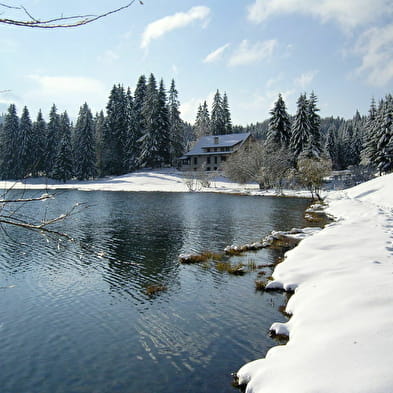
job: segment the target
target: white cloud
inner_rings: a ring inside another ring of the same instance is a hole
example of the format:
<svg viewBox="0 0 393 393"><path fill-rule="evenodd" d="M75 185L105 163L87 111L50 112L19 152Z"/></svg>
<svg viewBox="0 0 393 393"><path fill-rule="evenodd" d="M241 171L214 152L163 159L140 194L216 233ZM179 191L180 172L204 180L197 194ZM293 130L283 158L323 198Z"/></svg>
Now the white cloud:
<svg viewBox="0 0 393 393"><path fill-rule="evenodd" d="M278 84L283 79L283 75L281 74L278 75L267 80L265 85L267 89L271 89L274 85Z"/></svg>
<svg viewBox="0 0 393 393"><path fill-rule="evenodd" d="M362 57L362 64L356 71L358 75L367 75L367 81L370 85L377 86L382 86L384 85L393 79L393 25L388 25L384 27L375 27L363 33L358 40L355 46L354 53Z"/></svg>
<svg viewBox="0 0 393 393"><path fill-rule="evenodd" d="M243 40L239 46L234 52L231 57L229 61L229 65L232 66L245 65L255 63L260 61L264 59L268 59L272 56L273 52L277 45L277 41L273 39L272 40L262 41L258 41L252 44L250 44L248 40Z"/></svg>
<svg viewBox="0 0 393 393"><path fill-rule="evenodd" d="M145 49L149 46L150 42L173 30L184 27L192 23L193 21L198 20L206 21L210 13L210 8L203 6L192 7L188 12L180 12L173 15L167 16L151 23L147 26L142 36L141 47Z"/></svg>
<svg viewBox="0 0 393 393"><path fill-rule="evenodd" d="M295 78L294 83L295 86L304 89L311 84L318 72L319 71L314 70L313 71L309 71L301 74L299 77Z"/></svg>
<svg viewBox="0 0 393 393"><path fill-rule="evenodd" d="M256 0L248 8L248 19L253 22L260 23L274 15L288 13L297 13L314 16L320 19L324 22L332 20L338 23L346 30L375 21L380 17L393 14L392 0Z"/></svg>
<svg viewBox="0 0 393 393"><path fill-rule="evenodd" d="M26 92L23 96L23 101L29 103L29 108L33 102L37 109L41 107L44 111L49 109L53 102L60 110L67 110L70 116L76 116L79 111L79 107L86 101L93 111L103 109L108 96L109 92L102 82L92 78L86 77L30 75L27 78L37 83L36 87L31 90Z"/></svg>
<svg viewBox="0 0 393 393"><path fill-rule="evenodd" d="M102 55L98 56L98 61L105 64L112 64L120 58L119 54L114 50L110 49L107 49Z"/></svg>
<svg viewBox="0 0 393 393"><path fill-rule="evenodd" d="M217 61L222 58L224 51L231 45L228 43L224 45L215 50L206 56L206 58L202 61L205 63L212 63Z"/></svg>

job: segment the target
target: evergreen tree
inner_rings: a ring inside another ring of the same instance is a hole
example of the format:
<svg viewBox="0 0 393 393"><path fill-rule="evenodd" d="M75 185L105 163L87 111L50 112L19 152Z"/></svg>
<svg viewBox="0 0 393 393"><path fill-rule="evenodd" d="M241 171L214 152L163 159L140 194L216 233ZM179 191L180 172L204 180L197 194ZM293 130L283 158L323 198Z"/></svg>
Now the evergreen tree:
<svg viewBox="0 0 393 393"><path fill-rule="evenodd" d="M334 169L340 169L339 164L338 150L337 133L334 127L330 127L328 131L326 139L325 149L332 162L333 168Z"/></svg>
<svg viewBox="0 0 393 393"><path fill-rule="evenodd" d="M56 105L53 104L50 111L49 116L49 121L47 127L46 146L45 171L47 176L51 176L57 154L59 141L60 141L60 117L57 111Z"/></svg>
<svg viewBox="0 0 393 393"><path fill-rule="evenodd" d="M381 117L380 127L376 135L377 137L377 150L375 155L373 161L379 171L380 174L384 173L389 172L393 169L393 158L391 154L390 154L393 136L393 99L391 95L388 95L385 100Z"/></svg>
<svg viewBox="0 0 393 393"><path fill-rule="evenodd" d="M94 133L94 127L93 116L86 102L80 109L79 114L75 128L75 144L74 148L75 166L75 175L80 180L87 180L96 177L97 173L96 166L96 157Z"/></svg>
<svg viewBox="0 0 393 393"><path fill-rule="evenodd" d="M311 127L309 119L309 113L308 102L305 94L301 94L297 102L297 112L294 119L292 125L290 143L290 147L293 152L296 159L302 152L310 142L311 136Z"/></svg>
<svg viewBox="0 0 393 393"><path fill-rule="evenodd" d="M32 156L33 148L33 125L30 116L29 112L26 106L23 109L21 117L19 126L18 141L17 140L18 148L18 178L23 178L29 175L32 170L34 157Z"/></svg>
<svg viewBox="0 0 393 393"><path fill-rule="evenodd" d="M232 129L232 124L230 111L229 107L228 98L226 92L224 92L224 94L222 104L223 115L225 132L223 133L227 134L231 134L233 132Z"/></svg>
<svg viewBox="0 0 393 393"><path fill-rule="evenodd" d="M185 146L184 135L184 129L182 121L180 117L180 109L179 111L180 104L178 98L178 92L175 86L175 82L172 78L171 86L169 92L168 100L169 112L169 122L170 130L169 128L170 144L170 161L173 166L176 160L184 153Z"/></svg>
<svg viewBox="0 0 393 393"><path fill-rule="evenodd" d="M144 128L145 124L144 121L143 112L142 114L144 104L146 99L147 83L145 75L141 75L138 80L136 88L134 92L133 109L133 120L135 124L134 129L135 127L135 140L138 141L144 134ZM139 157L140 153L139 146L135 146L137 156Z"/></svg>
<svg viewBox="0 0 393 393"><path fill-rule="evenodd" d="M125 161L124 165L126 171L132 171L137 168L137 164L139 153L139 147L138 140L140 137L138 130L138 123L136 120L136 112L134 107L135 105L130 89L128 88L126 95L127 110L127 127L125 141Z"/></svg>
<svg viewBox="0 0 393 393"><path fill-rule="evenodd" d="M45 171L45 165L46 143L46 123L43 117L41 110L39 110L36 121L33 124L33 144L32 148L31 155L33 159L32 168L32 176L37 176Z"/></svg>
<svg viewBox="0 0 393 393"><path fill-rule="evenodd" d="M59 122L60 129L59 130L60 141L58 144L58 148L52 172L52 178L65 182L73 177L73 160L71 138L71 124L67 112L65 112L60 115Z"/></svg>
<svg viewBox="0 0 393 393"><path fill-rule="evenodd" d="M160 151L160 155L164 164L170 164L170 125L169 108L167 103L167 99L166 92L163 80L161 79L159 88L158 93L158 125L157 136L159 143Z"/></svg>
<svg viewBox="0 0 393 393"><path fill-rule="evenodd" d="M280 93L278 99L274 105L274 108L270 111L271 117L269 120L269 126L267 136L267 143L270 145L275 145L279 148L287 148L289 144L291 135L291 126L289 116L286 110L286 105Z"/></svg>
<svg viewBox="0 0 393 393"><path fill-rule="evenodd" d="M19 148L18 144L19 124L19 119L17 115L16 106L13 104L11 104L5 117L3 127L2 155L1 168L1 175L3 179L17 179L19 174L18 171L18 164Z"/></svg>
<svg viewBox="0 0 393 393"><path fill-rule="evenodd" d="M320 126L321 122L319 114L318 115L319 108L317 108L317 98L313 91L308 100L309 124L310 122L310 139L309 144L312 148L313 153L316 158L318 158L322 151Z"/></svg>
<svg viewBox="0 0 393 393"><path fill-rule="evenodd" d="M376 148L377 142L374 134L375 132L375 124L377 116L377 110L374 97L372 98L368 115L365 126L365 132L362 150L361 154L362 160L363 165L371 165L372 158L375 154L377 147Z"/></svg>
<svg viewBox="0 0 393 393"><path fill-rule="evenodd" d="M107 112L103 142L103 159L104 173L106 174L119 175L125 173L125 139L128 126L127 101L126 93L121 85L114 85L111 91L108 104L107 105Z"/></svg>
<svg viewBox="0 0 393 393"><path fill-rule="evenodd" d="M142 109L142 113L144 121L144 134L139 140L141 144L139 160L140 167L154 167L163 163L164 158L161 154L163 148L159 145L161 141L158 132L161 128L159 111L160 113L159 96L155 78L153 74L151 74L147 85L145 101Z"/></svg>
<svg viewBox="0 0 393 393"><path fill-rule="evenodd" d="M196 139L200 139L202 137L206 135L210 135L211 134L211 130L210 126L211 124L208 106L205 100L202 107L202 105L199 105L199 106L194 126L194 131Z"/></svg>
<svg viewBox="0 0 393 393"><path fill-rule="evenodd" d="M103 176L104 172L103 161L103 139L105 124L105 119L104 112L101 110L98 114L97 112L94 121L95 146L96 154L96 164L98 176Z"/></svg>
<svg viewBox="0 0 393 393"><path fill-rule="evenodd" d="M225 117L223 107L223 101L220 94L219 89L215 94L212 106L211 119L210 125L211 129L213 135L220 135L225 134L226 130L225 125Z"/></svg>

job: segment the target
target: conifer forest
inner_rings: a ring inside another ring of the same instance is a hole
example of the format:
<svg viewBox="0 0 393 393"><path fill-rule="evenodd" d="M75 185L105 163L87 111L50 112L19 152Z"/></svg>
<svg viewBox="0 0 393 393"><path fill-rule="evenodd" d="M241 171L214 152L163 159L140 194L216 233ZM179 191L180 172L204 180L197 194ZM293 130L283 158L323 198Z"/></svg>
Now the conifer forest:
<svg viewBox="0 0 393 393"><path fill-rule="evenodd" d="M71 179L85 180L108 175L120 175L142 168L154 168L166 166L177 166L178 160L201 136L249 132L258 140L276 149L287 149L295 159L301 157L318 158L322 156L331 160L333 169L338 170L361 166L383 173L393 171L393 98L390 94L376 102L372 99L368 115L362 115L357 111L351 120L338 117L320 118L317 97L313 92L308 96L302 92L297 101L297 112L292 116L288 114L284 100L280 93L271 111L268 119L259 123L242 126L232 124L228 96L217 90L210 111L206 100L199 105L194 124L189 124L181 119L179 98L174 79L167 90L162 79L158 82L151 73L147 79L144 74L139 77L134 91L119 84L113 86L109 94L106 110L93 114L87 102L82 105L75 122L71 121L67 112L59 113L55 103L50 109L47 120L40 109L34 121L26 105L19 115L15 105L11 103L6 114L0 115L0 175L2 179L20 179L28 177L47 176L64 182ZM262 112L260 118L267 117Z"/></svg>

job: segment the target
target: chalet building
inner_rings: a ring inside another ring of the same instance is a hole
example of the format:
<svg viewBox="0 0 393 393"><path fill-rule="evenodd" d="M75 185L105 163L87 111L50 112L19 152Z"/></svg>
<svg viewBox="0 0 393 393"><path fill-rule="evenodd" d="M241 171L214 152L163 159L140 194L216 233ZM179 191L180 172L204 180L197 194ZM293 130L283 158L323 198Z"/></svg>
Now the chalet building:
<svg viewBox="0 0 393 393"><path fill-rule="evenodd" d="M237 134L215 135L205 136L199 139L192 149L179 159L180 161L180 169L184 171L211 171L222 170L223 165L229 156L250 143L251 139L251 133L239 133Z"/></svg>

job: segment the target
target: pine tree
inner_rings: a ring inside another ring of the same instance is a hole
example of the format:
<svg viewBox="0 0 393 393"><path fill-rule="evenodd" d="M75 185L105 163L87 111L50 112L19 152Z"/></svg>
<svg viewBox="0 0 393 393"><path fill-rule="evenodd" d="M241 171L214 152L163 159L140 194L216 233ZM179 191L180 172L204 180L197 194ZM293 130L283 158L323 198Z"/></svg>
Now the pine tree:
<svg viewBox="0 0 393 393"><path fill-rule="evenodd" d="M67 112L60 115L59 124L60 128L59 130L60 140L52 172L52 178L65 182L73 177L73 160L71 138L71 124Z"/></svg>
<svg viewBox="0 0 393 393"><path fill-rule="evenodd" d="M211 133L211 124L208 106L205 100L202 107L202 105L199 105L199 106L194 126L194 131L196 139L200 139L202 137L206 135L210 135Z"/></svg>
<svg viewBox="0 0 393 393"><path fill-rule="evenodd" d="M309 119L309 113L308 102L305 94L301 94L297 102L297 112L294 119L292 125L290 143L290 147L293 152L296 159L302 152L310 142L311 134L311 127Z"/></svg>
<svg viewBox="0 0 393 393"><path fill-rule="evenodd" d="M279 148L283 147L287 148L289 144L291 135L291 126L289 116L286 110L286 105L280 93L278 99L274 105L274 108L270 111L271 117L269 120L269 126L267 136L267 144L271 145L275 145Z"/></svg>
<svg viewBox="0 0 393 393"><path fill-rule="evenodd" d="M317 158L320 156L322 151L321 140L320 124L321 122L319 114L318 115L319 108L317 108L317 98L313 91L308 100L308 109L309 115L310 131L311 137L309 143L310 146L312 146L313 155Z"/></svg>
<svg viewBox="0 0 393 393"><path fill-rule="evenodd" d="M2 155L1 168L1 177L4 179L18 179L18 164L19 148L18 144L19 124L19 119L17 115L16 106L13 104L11 104L5 117L3 127Z"/></svg>
<svg viewBox="0 0 393 393"><path fill-rule="evenodd" d="M220 135L225 134L226 129L225 126L225 117L223 109L223 101L220 94L219 90L217 90L215 94L212 106L211 119L210 125L211 129L213 135Z"/></svg>
<svg viewBox="0 0 393 393"><path fill-rule="evenodd" d="M33 165L33 161L34 157L32 156L33 144L33 125L30 116L29 112L26 106L24 106L19 125L18 142L18 178L23 178L27 176L31 173Z"/></svg>
<svg viewBox="0 0 393 393"><path fill-rule="evenodd" d="M144 134L139 140L141 144L140 150L139 163L141 167L154 167L163 163L164 159L161 154L160 137L157 131L161 128L159 114L160 109L159 104L159 97L155 78L153 74L151 74L147 85L145 101L142 109L142 113L144 121Z"/></svg>
<svg viewBox="0 0 393 393"><path fill-rule="evenodd" d="M78 118L75 127L75 144L74 148L75 168L75 176L80 180L87 180L97 176L96 164L96 157L94 133L94 129L93 116L86 102L80 109Z"/></svg>
<svg viewBox="0 0 393 393"><path fill-rule="evenodd" d="M104 172L103 161L103 139L105 124L105 119L104 112L101 110L98 114L97 112L94 121L95 146L96 154L96 162L97 172L98 176L103 176Z"/></svg>
<svg viewBox="0 0 393 393"><path fill-rule="evenodd" d="M137 85L134 92L133 109L133 120L135 124L134 126L135 130L135 140L138 141L144 134L144 125L143 108L146 98L147 84L145 75L141 75L138 80ZM136 156L139 157L140 153L139 146L135 146Z"/></svg>
<svg viewBox="0 0 393 393"><path fill-rule="evenodd" d="M222 104L223 115L224 123L225 134L231 134L232 132L232 124L230 111L229 107L228 98L226 92L224 92L224 94Z"/></svg>
<svg viewBox="0 0 393 393"><path fill-rule="evenodd" d="M125 173L125 142L128 125L127 102L126 94L123 87L120 85L114 85L111 91L107 108L106 124L105 125L103 142L103 159L104 173L106 174L119 175Z"/></svg>
<svg viewBox="0 0 393 393"><path fill-rule="evenodd" d="M180 117L180 109L179 111L180 104L178 98L178 91L176 90L175 83L174 79L172 79L168 97L169 115L169 122L170 130L169 128L170 144L170 161L173 166L176 160L183 154L185 148L184 133L184 129L182 121Z"/></svg>
<svg viewBox="0 0 393 393"><path fill-rule="evenodd" d="M126 101L127 107L126 106L127 117L127 128L125 138L125 153L124 160L125 158L124 166L126 171L134 171L137 167L137 162L139 154L139 147L138 140L140 136L137 130L136 113L134 109L134 100L132 96L130 88L128 87L126 95Z"/></svg>
<svg viewBox="0 0 393 393"><path fill-rule="evenodd" d="M325 149L332 162L334 170L335 169L341 169L339 168L338 159L338 150L337 133L335 129L336 128L331 127L328 131L326 139Z"/></svg>
<svg viewBox="0 0 393 393"><path fill-rule="evenodd" d="M45 165L45 171L47 176L51 176L57 154L59 141L60 141L60 117L57 111L56 105L53 104L50 111L49 116L49 121L47 125L46 150Z"/></svg>
<svg viewBox="0 0 393 393"><path fill-rule="evenodd" d="M168 106L166 92L163 80L161 79L159 88L158 93L158 124L157 137L159 141L160 151L160 155L162 159L162 163L166 164L170 164L170 127L169 108Z"/></svg>
<svg viewBox="0 0 393 393"><path fill-rule="evenodd" d="M45 171L45 165L46 143L46 123L43 117L41 110L39 110L36 121L33 124L33 144L32 148L31 155L33 159L32 166L32 176L37 176Z"/></svg>
<svg viewBox="0 0 393 393"><path fill-rule="evenodd" d="M393 99L391 95L386 97L383 107L382 121L380 123L380 127L376 135L377 137L377 150L375 155L373 161L379 171L380 174L384 173L389 172L393 169L393 158L390 153L393 136Z"/></svg>
<svg viewBox="0 0 393 393"><path fill-rule="evenodd" d="M371 159L375 154L377 147L376 148L377 142L374 134L375 132L375 124L377 115L377 111L374 97L372 98L368 115L365 126L365 132L362 150L361 155L363 165L371 165Z"/></svg>

